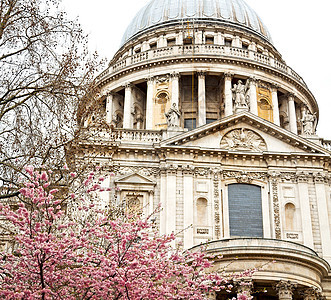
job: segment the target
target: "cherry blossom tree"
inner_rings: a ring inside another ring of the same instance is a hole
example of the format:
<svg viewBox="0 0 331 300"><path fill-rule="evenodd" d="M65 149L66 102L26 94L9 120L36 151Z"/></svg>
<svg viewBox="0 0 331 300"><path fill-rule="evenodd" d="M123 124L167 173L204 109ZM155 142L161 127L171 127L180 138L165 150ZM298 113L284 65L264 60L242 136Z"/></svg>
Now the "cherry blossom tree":
<svg viewBox="0 0 331 300"><path fill-rule="evenodd" d="M173 249L170 245L176 238L174 234L160 236L154 227L150 217L129 216L122 218L114 219L109 211L101 209L93 195L104 190L101 186L103 178L96 178L92 171L82 187L70 195L71 202L64 201L56 189L51 189L49 181L50 172L39 172L28 166L26 170L30 179L20 191L25 200L14 209L9 206L0 205L0 215L9 225L15 233L13 251L0 253L0 298L11 299L182 299L206 299L207 292L221 290L230 290L232 279L249 274L208 273L213 258L200 251L182 253L179 249ZM243 294L240 299L248 299Z"/></svg>
<svg viewBox="0 0 331 300"><path fill-rule="evenodd" d="M80 120L87 111L86 104L88 102L95 106L97 100L94 82L96 72L101 65L96 55L89 53L87 45L88 40L77 20L70 20L60 6L60 0L1 0L0 11L0 199L8 198L19 195L18 177L24 175L24 166L31 164L36 165L47 165L53 169L61 169L65 160L65 147L80 136Z"/></svg>

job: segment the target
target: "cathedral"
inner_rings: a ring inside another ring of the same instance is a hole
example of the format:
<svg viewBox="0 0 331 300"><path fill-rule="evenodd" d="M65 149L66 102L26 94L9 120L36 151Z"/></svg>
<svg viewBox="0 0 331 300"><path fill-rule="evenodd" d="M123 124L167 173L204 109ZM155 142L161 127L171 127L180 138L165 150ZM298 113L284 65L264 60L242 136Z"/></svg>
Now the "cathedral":
<svg viewBox="0 0 331 300"><path fill-rule="evenodd" d="M83 159L93 153L94 164L101 166L105 176L114 173L114 177L108 176L107 185L116 187L116 191L103 196L105 202L114 201L132 211L141 211L145 215L151 214L160 204L163 209L155 215L155 223L161 234L177 233L176 245L194 251L203 245L208 253L222 255L223 259L215 259L213 269L231 272L254 268L259 268L237 291L244 289L255 299L331 299L331 239L330 158L331 142L315 135L319 112L318 103L301 76L285 62L274 44L266 26L254 10L243 0L151 0L138 12L124 33L121 45L107 67L97 78L100 94L100 108L92 109L84 121L91 135L76 145L77 160ZM101 117L110 126L93 131L94 121ZM210 299L227 299L237 295L217 293L209 295Z"/></svg>

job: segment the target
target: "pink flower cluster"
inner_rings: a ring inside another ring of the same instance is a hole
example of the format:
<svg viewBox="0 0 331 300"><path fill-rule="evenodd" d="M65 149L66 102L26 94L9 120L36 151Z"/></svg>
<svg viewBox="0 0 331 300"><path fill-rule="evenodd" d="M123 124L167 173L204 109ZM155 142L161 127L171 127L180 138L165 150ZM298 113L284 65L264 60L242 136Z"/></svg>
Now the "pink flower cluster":
<svg viewBox="0 0 331 300"><path fill-rule="evenodd" d="M9 206L0 206L0 215L16 228L15 249L12 253L0 253L0 299L163 299L206 299L205 294L211 290L230 289L230 278L224 274L210 273L205 271L211 267L212 261L203 252L182 253L178 250L174 250L169 244L175 240L175 235L161 236L152 228L148 219L132 218L128 221L120 220L111 220L106 213L97 212L94 219L80 222L69 221L61 208L61 199L56 198L56 190L46 191L49 185L47 172L37 173L29 166L26 170L32 178L20 191L25 199L16 211L11 210ZM85 183L87 189L93 191L98 190L100 186L92 186L93 174L91 173ZM84 208L90 211L94 209L92 205ZM78 199L74 193L68 199Z"/></svg>

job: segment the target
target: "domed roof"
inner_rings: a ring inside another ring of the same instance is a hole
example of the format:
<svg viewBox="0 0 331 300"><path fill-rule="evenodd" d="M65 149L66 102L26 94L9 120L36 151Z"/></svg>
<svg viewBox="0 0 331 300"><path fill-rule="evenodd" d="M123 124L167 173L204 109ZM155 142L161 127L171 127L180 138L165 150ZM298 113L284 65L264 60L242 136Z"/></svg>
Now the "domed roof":
<svg viewBox="0 0 331 300"><path fill-rule="evenodd" d="M151 0L146 6L141 9L131 22L126 31L122 39L122 45L138 34L142 33L156 27L168 24L178 23L187 20L194 20L194 22L208 21L213 22L226 23L230 25L242 27L253 31L271 42L271 38L267 29L254 10L253 10L242 0Z"/></svg>

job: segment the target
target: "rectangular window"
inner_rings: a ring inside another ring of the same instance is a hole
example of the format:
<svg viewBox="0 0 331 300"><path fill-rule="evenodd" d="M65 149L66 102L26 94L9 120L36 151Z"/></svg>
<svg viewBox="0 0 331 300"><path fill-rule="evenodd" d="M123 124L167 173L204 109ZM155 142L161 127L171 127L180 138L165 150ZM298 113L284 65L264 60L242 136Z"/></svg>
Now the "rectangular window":
<svg viewBox="0 0 331 300"><path fill-rule="evenodd" d="M141 48L138 48L133 51L136 53L136 54L141 52Z"/></svg>
<svg viewBox="0 0 331 300"><path fill-rule="evenodd" d="M185 39L184 37L183 43L184 45L188 45L193 44L193 38L191 37L186 37Z"/></svg>
<svg viewBox="0 0 331 300"><path fill-rule="evenodd" d="M224 41L225 46L229 46L229 48L232 44L232 40L230 39L225 39L225 43Z"/></svg>
<svg viewBox="0 0 331 300"><path fill-rule="evenodd" d="M170 38L168 39L167 40L167 46L172 46L176 45L176 39L174 38Z"/></svg>
<svg viewBox="0 0 331 300"><path fill-rule="evenodd" d="M214 44L214 37L208 36L206 38L206 44Z"/></svg>
<svg viewBox="0 0 331 300"><path fill-rule="evenodd" d="M263 229L262 208L261 187L255 185L249 184L229 184L228 187L228 197L229 217L230 233L231 237L263 237Z"/></svg>
<svg viewBox="0 0 331 300"><path fill-rule="evenodd" d="M150 44L150 49L156 49L157 47L157 43L155 42L151 43Z"/></svg>
<svg viewBox="0 0 331 300"><path fill-rule="evenodd" d="M195 128L196 128L196 120L194 117L193 119L191 118L189 119L185 119L184 122L184 128L188 128L186 129L191 130Z"/></svg>
<svg viewBox="0 0 331 300"><path fill-rule="evenodd" d="M206 124L209 124L217 120L218 119L211 118L207 118L206 120Z"/></svg>
<svg viewBox="0 0 331 300"><path fill-rule="evenodd" d="M242 44L242 49L247 50L248 50L248 45L246 44Z"/></svg>

